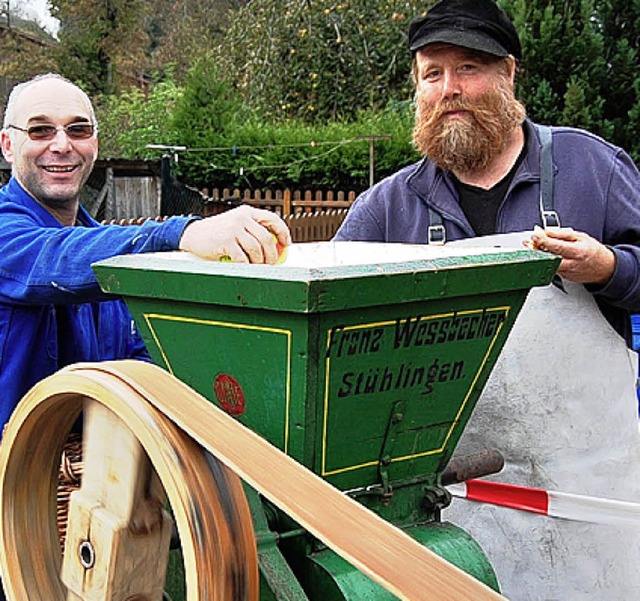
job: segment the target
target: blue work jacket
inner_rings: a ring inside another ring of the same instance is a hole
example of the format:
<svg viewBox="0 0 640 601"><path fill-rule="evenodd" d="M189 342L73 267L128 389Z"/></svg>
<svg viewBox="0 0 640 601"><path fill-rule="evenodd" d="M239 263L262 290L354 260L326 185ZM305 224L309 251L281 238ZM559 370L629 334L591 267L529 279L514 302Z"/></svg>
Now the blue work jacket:
<svg viewBox="0 0 640 601"><path fill-rule="evenodd" d="M561 225L586 233L610 247L616 255L616 268L611 280L604 286L587 286L609 322L631 344L631 330L629 312L640 312L640 175L635 164L623 150L586 131L564 127L553 127L553 189L554 207L559 216ZM387 242L426 243L430 219L430 209L440 215L448 241L476 236L459 204L456 187L450 173L439 168L430 160L424 159L382 180L358 197L334 239ZM530 230L536 225L541 225L540 188L540 143L533 123L527 119L524 125L526 133L525 155L515 174L497 214L496 234Z"/></svg>
<svg viewBox="0 0 640 601"><path fill-rule="evenodd" d="M14 177L0 191L0 391L0 427L4 426L20 398L38 381L65 366L78 361L96 361L132 358L148 360L149 356L124 301L103 293L91 268L91 263L122 254L175 250L189 218L174 217L164 223L148 222L140 226L99 225L81 206L78 215L78 225L74 227L63 226L22 188Z"/></svg>

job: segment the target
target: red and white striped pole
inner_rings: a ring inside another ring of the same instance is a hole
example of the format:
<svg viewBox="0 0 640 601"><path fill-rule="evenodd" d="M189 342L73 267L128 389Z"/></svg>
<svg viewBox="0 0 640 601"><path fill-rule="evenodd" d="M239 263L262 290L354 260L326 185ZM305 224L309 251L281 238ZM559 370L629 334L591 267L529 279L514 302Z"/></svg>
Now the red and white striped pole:
<svg viewBox="0 0 640 601"><path fill-rule="evenodd" d="M475 479L471 479L464 482L452 484L446 487L453 496L484 503L541 514L556 518L578 521L607 524L640 524L640 504L636 503L546 490Z"/></svg>

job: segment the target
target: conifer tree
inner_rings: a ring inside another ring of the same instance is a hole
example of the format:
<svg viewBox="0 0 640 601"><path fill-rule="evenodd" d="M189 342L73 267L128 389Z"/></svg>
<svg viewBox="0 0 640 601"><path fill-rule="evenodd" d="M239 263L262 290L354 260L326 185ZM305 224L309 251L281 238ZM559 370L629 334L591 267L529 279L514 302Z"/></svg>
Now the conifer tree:
<svg viewBox="0 0 640 601"><path fill-rule="evenodd" d="M639 96L640 84L637 46L640 33L640 2L612 0L499 0L499 4L511 15L522 39L524 57L518 79L518 94L525 102L529 116L540 122L585 128L628 150L636 159L640 158L640 143L636 134L640 112Z"/></svg>

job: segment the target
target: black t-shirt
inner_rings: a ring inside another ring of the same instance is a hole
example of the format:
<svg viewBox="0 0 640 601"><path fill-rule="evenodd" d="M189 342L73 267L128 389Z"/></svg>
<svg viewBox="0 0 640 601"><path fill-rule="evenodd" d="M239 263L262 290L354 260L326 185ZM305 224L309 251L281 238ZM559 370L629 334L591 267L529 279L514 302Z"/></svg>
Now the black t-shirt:
<svg viewBox="0 0 640 601"><path fill-rule="evenodd" d="M517 169L524 158L524 147L517 160L507 175L490 189L486 189L461 182L453 175L453 179L459 196L459 203L465 215L478 236L496 234L496 226L497 214Z"/></svg>

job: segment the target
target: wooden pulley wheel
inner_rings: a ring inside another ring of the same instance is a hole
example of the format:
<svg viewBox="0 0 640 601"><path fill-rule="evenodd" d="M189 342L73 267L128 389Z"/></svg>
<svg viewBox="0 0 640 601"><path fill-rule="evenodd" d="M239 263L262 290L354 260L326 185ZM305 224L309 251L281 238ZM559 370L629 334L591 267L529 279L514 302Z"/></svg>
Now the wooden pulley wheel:
<svg viewBox="0 0 640 601"><path fill-rule="evenodd" d="M258 597L257 549L250 514L240 479L153 406L135 387L111 374L94 371L63 371L37 384L20 403L5 430L0 448L0 563L5 591L11 601L158 601L162 600L172 529L175 521L184 560L187 601L255 601ZM83 417L83 475L80 489L71 494L64 553L61 549L56 514L56 499L61 453L70 431L81 413Z"/></svg>

